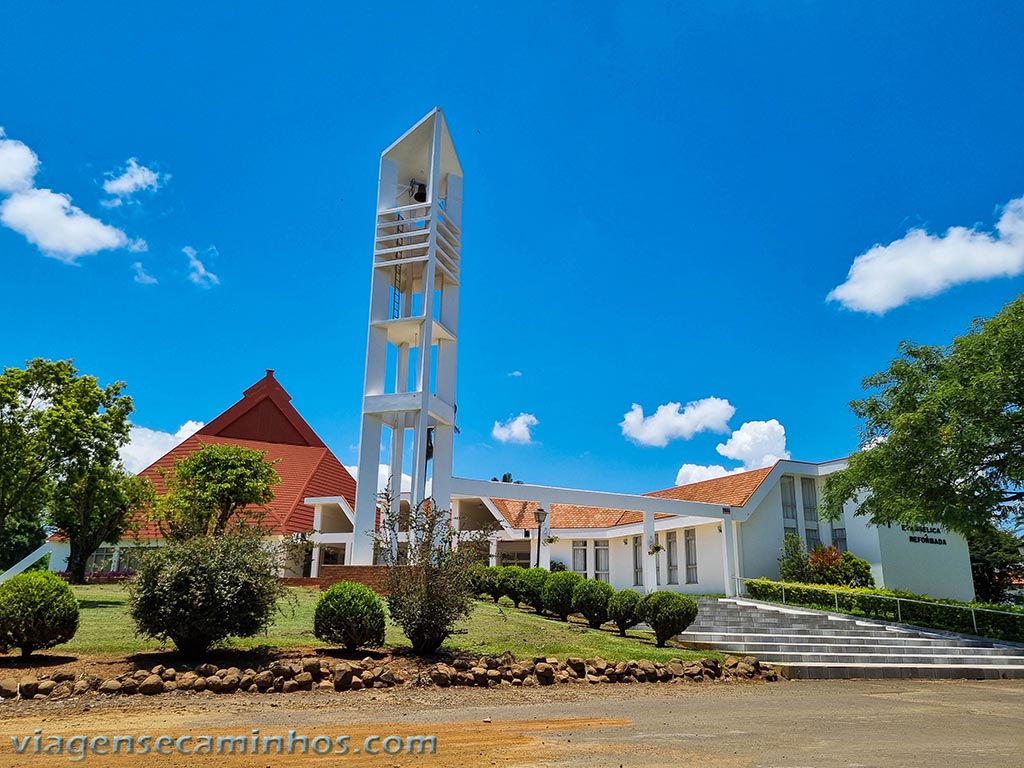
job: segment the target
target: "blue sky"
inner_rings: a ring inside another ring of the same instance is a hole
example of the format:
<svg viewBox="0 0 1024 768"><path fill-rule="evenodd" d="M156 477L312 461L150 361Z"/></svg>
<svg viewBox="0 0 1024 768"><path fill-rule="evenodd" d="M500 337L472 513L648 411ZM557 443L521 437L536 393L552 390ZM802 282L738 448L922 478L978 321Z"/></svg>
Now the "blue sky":
<svg viewBox="0 0 1024 768"><path fill-rule="evenodd" d="M685 464L685 480L763 463L778 455L819 462L856 449L856 422L846 404L860 393L860 379L886 365L901 339L940 344L1024 291L1024 182L1024 9L1017 3L518 3L496 11L453 2L343 9L342 4L181 4L5 4L1 29L4 74L0 82L0 263L2 271L0 366L19 366L30 357L69 358L102 381L125 380L136 403L137 450L165 445L184 423L211 420L271 367L305 416L345 463L356 462L377 166L380 151L435 105L443 107L466 174L456 472L474 478L509 472L530 482L633 492L671 486Z"/></svg>

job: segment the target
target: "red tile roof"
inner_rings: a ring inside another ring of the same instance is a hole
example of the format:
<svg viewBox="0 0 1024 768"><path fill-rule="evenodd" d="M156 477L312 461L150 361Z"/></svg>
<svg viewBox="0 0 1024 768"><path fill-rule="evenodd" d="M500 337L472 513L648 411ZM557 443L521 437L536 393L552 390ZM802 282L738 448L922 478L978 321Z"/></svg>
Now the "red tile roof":
<svg viewBox="0 0 1024 768"><path fill-rule="evenodd" d="M771 471L772 466L649 493L644 495L662 498L709 503L735 507L744 506ZM643 512L620 509L607 509L567 504L552 504L549 509L549 526L554 529L608 528L625 525L642 523ZM513 529L535 529L537 525L533 516L538 503L492 498L492 502ZM656 513L655 519L665 519L673 516L665 513Z"/></svg>
<svg viewBox="0 0 1024 768"><path fill-rule="evenodd" d="M557 503L550 505L547 523L552 529L603 528L642 523L643 513L639 511L619 509L607 509ZM491 500L510 526L519 529L534 529L538 526L533 516L538 503L492 498ZM659 513L655 515L658 520L672 516L667 514Z"/></svg>
<svg viewBox="0 0 1024 768"><path fill-rule="evenodd" d="M267 507L264 525L277 535L310 530L313 526L313 508L303 502L306 497L341 496L354 506L356 481L290 403L291 398L268 369L266 377L245 391L243 398L192 436L138 474L152 480L159 494L166 489L157 469L172 469L175 460L195 451L203 444L236 444L265 452L267 461L277 461L274 467L282 481L273 488L274 498ZM153 522L139 519L139 538L160 538L159 530Z"/></svg>
<svg viewBox="0 0 1024 768"><path fill-rule="evenodd" d="M774 466L730 475L653 492L644 495L655 497L698 502L704 502L736 507L744 506L753 494L773 469Z"/></svg>

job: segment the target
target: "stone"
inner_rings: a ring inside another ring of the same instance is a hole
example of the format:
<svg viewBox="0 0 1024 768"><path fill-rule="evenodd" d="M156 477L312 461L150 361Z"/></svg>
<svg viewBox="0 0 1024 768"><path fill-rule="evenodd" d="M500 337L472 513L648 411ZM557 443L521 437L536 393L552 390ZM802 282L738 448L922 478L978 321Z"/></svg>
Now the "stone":
<svg viewBox="0 0 1024 768"><path fill-rule="evenodd" d="M221 693L230 693L235 692L239 688L241 680L239 675L229 670L229 673L224 676L221 681Z"/></svg>
<svg viewBox="0 0 1024 768"><path fill-rule="evenodd" d="M239 685L239 689L244 690L248 690L250 686L254 684L255 673L246 672L241 675Z"/></svg>
<svg viewBox="0 0 1024 768"><path fill-rule="evenodd" d="M172 679L168 681L164 681L164 691L169 692L173 691L177 689L178 683Z"/></svg>
<svg viewBox="0 0 1024 768"><path fill-rule="evenodd" d="M525 687L532 687L537 685L537 682L535 678L531 676L529 676L523 679L522 684Z"/></svg>
<svg viewBox="0 0 1024 768"><path fill-rule="evenodd" d="M254 684L247 689L247 692L252 694L259 693L260 689Z"/></svg>
<svg viewBox="0 0 1024 768"><path fill-rule="evenodd" d="M301 663L303 671L311 675L315 678L319 678L321 671L321 663L319 658L306 657L308 658L303 658Z"/></svg>
<svg viewBox="0 0 1024 768"><path fill-rule="evenodd" d="M280 662L275 662L269 667L274 677L283 677L286 679L292 678L293 674L291 667Z"/></svg>
<svg viewBox="0 0 1024 768"><path fill-rule="evenodd" d="M197 677L195 673L191 672L186 672L177 679L178 688L184 690L188 690L192 689Z"/></svg>
<svg viewBox="0 0 1024 768"><path fill-rule="evenodd" d="M624 661L619 661L615 666L615 674L619 676L626 675L629 671L630 668L628 663Z"/></svg>
<svg viewBox="0 0 1024 768"><path fill-rule="evenodd" d="M138 688L139 693L146 695L155 695L164 692L165 686L162 678L159 673L154 672L142 681Z"/></svg>
<svg viewBox="0 0 1024 768"><path fill-rule="evenodd" d="M684 666L680 661L672 660L667 666L669 673L674 677L682 677L684 674Z"/></svg>
<svg viewBox="0 0 1024 768"><path fill-rule="evenodd" d="M657 669L654 663L647 659L642 659L637 662L639 670L643 672L647 679L652 679L656 677L657 673Z"/></svg>
<svg viewBox="0 0 1024 768"><path fill-rule="evenodd" d="M727 669L733 669L738 666L739 662L738 658L732 655L727 655L723 662L723 666Z"/></svg>
<svg viewBox="0 0 1024 768"><path fill-rule="evenodd" d="M196 676L192 683L192 690L199 692L205 691L207 688L207 678L200 676Z"/></svg>
<svg viewBox="0 0 1024 768"><path fill-rule="evenodd" d="M122 688L121 682L115 679L103 680L98 689L100 693L109 694L116 694L121 692Z"/></svg>
<svg viewBox="0 0 1024 768"><path fill-rule="evenodd" d="M222 677L226 677L229 675L234 675L238 677L241 677L242 672L237 666L233 666L222 672L224 673L219 675Z"/></svg>
<svg viewBox="0 0 1024 768"><path fill-rule="evenodd" d="M58 683L52 679L50 680L42 680L37 683L36 694L40 694L43 696L49 696L54 690L57 687Z"/></svg>
<svg viewBox="0 0 1024 768"><path fill-rule="evenodd" d="M362 690L365 686L360 677L353 677L350 686L351 690Z"/></svg>
<svg viewBox="0 0 1024 768"><path fill-rule="evenodd" d="M373 671L368 670L361 672L360 678L364 685L368 686L372 684L374 680L374 676Z"/></svg>
<svg viewBox="0 0 1024 768"><path fill-rule="evenodd" d="M206 685L206 689L218 694L223 689L223 679L216 675L212 675L205 678Z"/></svg>
<svg viewBox="0 0 1024 768"><path fill-rule="evenodd" d="M555 667L549 663L543 661L536 664L534 669L534 673L540 681L541 678L553 678L555 673Z"/></svg>
<svg viewBox="0 0 1024 768"><path fill-rule="evenodd" d="M216 675L217 669L215 665L208 663L204 663L195 668L195 672L198 676L206 678Z"/></svg>
<svg viewBox="0 0 1024 768"><path fill-rule="evenodd" d="M565 662L567 667L577 675L582 677L585 673L586 662L581 657L568 657Z"/></svg>
<svg viewBox="0 0 1024 768"><path fill-rule="evenodd" d="M311 690L313 681L313 676L310 672L304 671L296 675L293 679L297 687L306 690Z"/></svg>
<svg viewBox="0 0 1024 768"><path fill-rule="evenodd" d="M158 665L153 667L150 671L152 675L161 676L161 680L163 674L166 669L163 665Z"/></svg>
<svg viewBox="0 0 1024 768"><path fill-rule="evenodd" d="M254 675L253 682L259 690L264 691L274 687L274 674L269 670L264 670Z"/></svg>
<svg viewBox="0 0 1024 768"><path fill-rule="evenodd" d="M350 686L353 676L353 670L351 665L345 662L338 662L332 670L334 687L338 690L342 690Z"/></svg>
<svg viewBox="0 0 1024 768"><path fill-rule="evenodd" d="M473 676L475 683L479 685L486 685L488 679L487 674L487 670L483 667L477 667L472 668L471 673Z"/></svg>
<svg viewBox="0 0 1024 768"><path fill-rule="evenodd" d="M176 680L177 676L177 671L173 668L168 668L159 673L164 681L172 681Z"/></svg>
<svg viewBox="0 0 1024 768"><path fill-rule="evenodd" d="M29 699L37 693L39 680L34 676L26 676L21 679L20 684L20 691L22 698Z"/></svg>
<svg viewBox="0 0 1024 768"><path fill-rule="evenodd" d="M130 677L122 681L121 693L131 695L137 693L139 684L139 681L132 677Z"/></svg>
<svg viewBox="0 0 1024 768"><path fill-rule="evenodd" d="M291 693L297 691L300 687L296 680L292 679L289 679L284 682L282 690L285 693Z"/></svg>
<svg viewBox="0 0 1024 768"><path fill-rule="evenodd" d="M73 684L72 695L77 696L85 695L90 689L90 684L88 680L80 679Z"/></svg>

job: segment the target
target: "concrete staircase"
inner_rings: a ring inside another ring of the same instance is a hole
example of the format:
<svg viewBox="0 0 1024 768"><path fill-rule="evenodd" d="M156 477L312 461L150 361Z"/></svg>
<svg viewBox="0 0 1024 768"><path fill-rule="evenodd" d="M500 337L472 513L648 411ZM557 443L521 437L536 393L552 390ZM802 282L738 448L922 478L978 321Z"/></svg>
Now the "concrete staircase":
<svg viewBox="0 0 1024 768"><path fill-rule="evenodd" d="M742 599L716 599L700 598L698 618L677 640L694 649L714 649L752 656L777 667L783 675L795 678L1024 678L1024 645L971 637L800 608L763 603Z"/></svg>

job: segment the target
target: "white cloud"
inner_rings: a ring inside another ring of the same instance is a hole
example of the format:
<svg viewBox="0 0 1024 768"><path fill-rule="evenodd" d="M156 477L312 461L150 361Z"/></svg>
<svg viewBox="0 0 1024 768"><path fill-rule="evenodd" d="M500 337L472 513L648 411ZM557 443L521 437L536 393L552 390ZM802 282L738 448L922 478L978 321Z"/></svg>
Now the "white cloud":
<svg viewBox="0 0 1024 768"><path fill-rule="evenodd" d="M877 244L854 260L846 280L828 294L828 301L838 301L848 309L881 315L914 299L934 296L958 284L1024 274L1024 196L1010 201L1005 207L993 233L962 227L952 227L942 236L931 235L921 229L913 229L902 238L887 245Z"/></svg>
<svg viewBox="0 0 1024 768"><path fill-rule="evenodd" d="M141 190L156 190L168 177L138 163L136 158L129 158L125 168L118 176L113 172L108 173L109 178L103 183L104 191L119 198L126 198Z"/></svg>
<svg viewBox="0 0 1024 768"><path fill-rule="evenodd" d="M651 416L644 417L643 407L635 403L619 425L624 436L641 445L664 447L672 439L689 439L701 431L728 432L728 420L735 414L735 408L725 399L710 397L687 403L684 409L679 402L672 402L659 406Z"/></svg>
<svg viewBox="0 0 1024 768"><path fill-rule="evenodd" d="M746 471L742 468L728 470L724 467L720 465L702 465L683 463L677 473L675 485L683 485L721 477L726 475Z"/></svg>
<svg viewBox="0 0 1024 768"><path fill-rule="evenodd" d="M7 194L31 189L34 184L34 178L39 166L38 158L32 150L21 141L6 138L5 130L0 126L0 193Z"/></svg>
<svg viewBox="0 0 1024 768"><path fill-rule="evenodd" d="M507 376L512 377L522 377L522 372L518 370L515 370L508 373Z"/></svg>
<svg viewBox="0 0 1024 768"><path fill-rule="evenodd" d="M377 487L377 492L382 492L387 486L391 477L390 466L381 462L378 466ZM401 492L406 493L411 492L412 480L410 475L402 473L401 478ZM345 467L353 477L358 481L358 465L345 465ZM429 478L426 483L425 492L428 497L430 495L432 484Z"/></svg>
<svg viewBox="0 0 1024 768"><path fill-rule="evenodd" d="M771 419L767 421L754 421L743 423L738 430L734 431L727 442L716 447L717 452L724 457L741 461L747 470L768 466L780 459L788 459L790 455L786 448L785 429L777 419Z"/></svg>
<svg viewBox="0 0 1024 768"><path fill-rule="evenodd" d="M198 254L196 250L190 246L186 246L181 250L188 257L190 270L189 275L189 280L195 284L202 287L209 287L215 285L219 285L220 281L217 275L208 271L203 262L198 258ZM207 249L204 255L217 255L216 248L212 247Z"/></svg>
<svg viewBox="0 0 1024 768"><path fill-rule="evenodd" d="M676 485L682 485L766 467L774 464L777 460L790 458L790 454L786 447L785 429L778 420L772 419L767 421L757 421L745 422L739 429L734 431L727 442L716 447L717 451L721 456L743 462L741 467L728 469L720 465L700 465L686 463L680 466L676 478Z"/></svg>
<svg viewBox="0 0 1024 768"><path fill-rule="evenodd" d="M129 472L137 473L144 469L203 427L203 422L188 420L173 434L138 426L132 426L130 430L130 442L120 449L120 458Z"/></svg>
<svg viewBox="0 0 1024 768"><path fill-rule="evenodd" d="M492 430L492 436L500 442L505 443L529 444L532 438L530 430L539 423L537 418L532 414L526 413L521 413L517 416L509 419L504 422L495 421Z"/></svg>
<svg viewBox="0 0 1024 768"><path fill-rule="evenodd" d="M72 204L69 196L46 189L31 189L17 192L0 204L0 223L22 235L47 255L72 264L81 256L109 249L125 247L132 243L125 233L94 218Z"/></svg>
<svg viewBox="0 0 1024 768"><path fill-rule="evenodd" d="M25 237L45 254L73 265L78 257L106 250L127 247L133 251L143 251L148 248L144 240L130 240L124 232L91 216L72 204L70 196L47 189L34 188L34 178L40 164L35 153L22 142L5 138L5 132L0 127L0 192L11 195L0 204L0 223Z"/></svg>
<svg viewBox="0 0 1024 768"><path fill-rule="evenodd" d="M134 281L141 284L156 284L158 280L146 272L141 262L135 262L132 266L132 268L135 272Z"/></svg>

